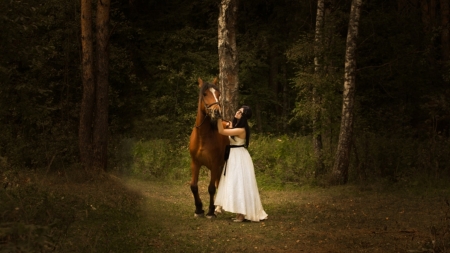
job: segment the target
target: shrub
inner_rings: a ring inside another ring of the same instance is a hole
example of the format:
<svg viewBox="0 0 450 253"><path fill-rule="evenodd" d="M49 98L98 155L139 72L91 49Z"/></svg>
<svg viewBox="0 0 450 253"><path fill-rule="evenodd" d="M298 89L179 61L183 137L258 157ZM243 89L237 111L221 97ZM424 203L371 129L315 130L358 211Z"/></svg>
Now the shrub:
<svg viewBox="0 0 450 253"><path fill-rule="evenodd" d="M314 171L311 140L311 138L306 136L297 136L289 137L285 135L277 137L259 135L255 135L252 140L249 147L249 151L253 159L255 169L255 173L264 175L265 180L281 183L296 183L300 184L307 183L314 177Z"/></svg>
<svg viewBox="0 0 450 253"><path fill-rule="evenodd" d="M136 141L132 139L124 139L119 146L117 153L118 161L118 171L122 174L130 176L137 177L144 179L158 178L175 179L180 179L188 175L190 161L187 146L167 139L157 139L145 141Z"/></svg>

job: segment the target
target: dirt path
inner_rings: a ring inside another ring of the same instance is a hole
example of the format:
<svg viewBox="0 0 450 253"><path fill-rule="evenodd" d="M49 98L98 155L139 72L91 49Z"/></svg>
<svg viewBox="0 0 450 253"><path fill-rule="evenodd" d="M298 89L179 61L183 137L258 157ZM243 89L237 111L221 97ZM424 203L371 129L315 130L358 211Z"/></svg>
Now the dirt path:
<svg viewBox="0 0 450 253"><path fill-rule="evenodd" d="M193 213L194 208L193 199L187 183L174 183L170 185L154 182L128 181L127 185L143 194L144 215L149 243L148 247L156 252L338 252L450 252L449 236L450 218L450 209L446 201L450 195L448 190L432 191L419 194L405 190L388 193L374 188L349 186L307 190L268 190L260 187L262 203L269 216L268 221L257 223L234 223L230 220L234 214L228 213L219 215L216 219L194 218ZM199 185L201 196L205 206L207 205L207 184L204 177Z"/></svg>

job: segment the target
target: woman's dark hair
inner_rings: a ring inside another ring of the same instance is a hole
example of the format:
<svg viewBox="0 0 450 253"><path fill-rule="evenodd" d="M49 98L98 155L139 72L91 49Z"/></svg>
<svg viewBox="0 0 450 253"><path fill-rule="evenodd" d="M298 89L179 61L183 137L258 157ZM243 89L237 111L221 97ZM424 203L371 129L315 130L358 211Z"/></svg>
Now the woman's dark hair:
<svg viewBox="0 0 450 253"><path fill-rule="evenodd" d="M252 114L252 111L250 107L245 105L241 106L241 107L243 110L243 112L240 119L234 118L233 121L233 128L245 128L246 134L246 142L245 147L248 148L249 144L250 135L250 131L249 126L247 120L251 118ZM234 136L231 137L234 139Z"/></svg>

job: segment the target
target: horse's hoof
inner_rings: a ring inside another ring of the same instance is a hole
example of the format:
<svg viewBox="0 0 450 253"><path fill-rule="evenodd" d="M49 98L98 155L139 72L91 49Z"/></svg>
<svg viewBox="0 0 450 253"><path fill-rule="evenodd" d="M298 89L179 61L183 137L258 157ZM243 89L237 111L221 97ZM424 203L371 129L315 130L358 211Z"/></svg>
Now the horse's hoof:
<svg viewBox="0 0 450 253"><path fill-rule="evenodd" d="M207 216L206 214L206 218L210 219L218 217L214 214L210 215L209 213Z"/></svg>
<svg viewBox="0 0 450 253"><path fill-rule="evenodd" d="M201 214L194 213L194 217L199 218L203 218L205 216L204 213L199 213Z"/></svg>

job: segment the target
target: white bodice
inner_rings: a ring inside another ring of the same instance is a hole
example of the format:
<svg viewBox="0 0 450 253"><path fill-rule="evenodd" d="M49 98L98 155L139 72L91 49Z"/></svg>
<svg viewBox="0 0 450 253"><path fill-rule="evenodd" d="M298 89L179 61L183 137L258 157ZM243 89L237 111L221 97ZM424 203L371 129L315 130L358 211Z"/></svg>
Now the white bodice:
<svg viewBox="0 0 450 253"><path fill-rule="evenodd" d="M234 136L234 140L230 135L229 139L230 141L230 145L245 145L246 141L245 139L242 139L236 136Z"/></svg>

